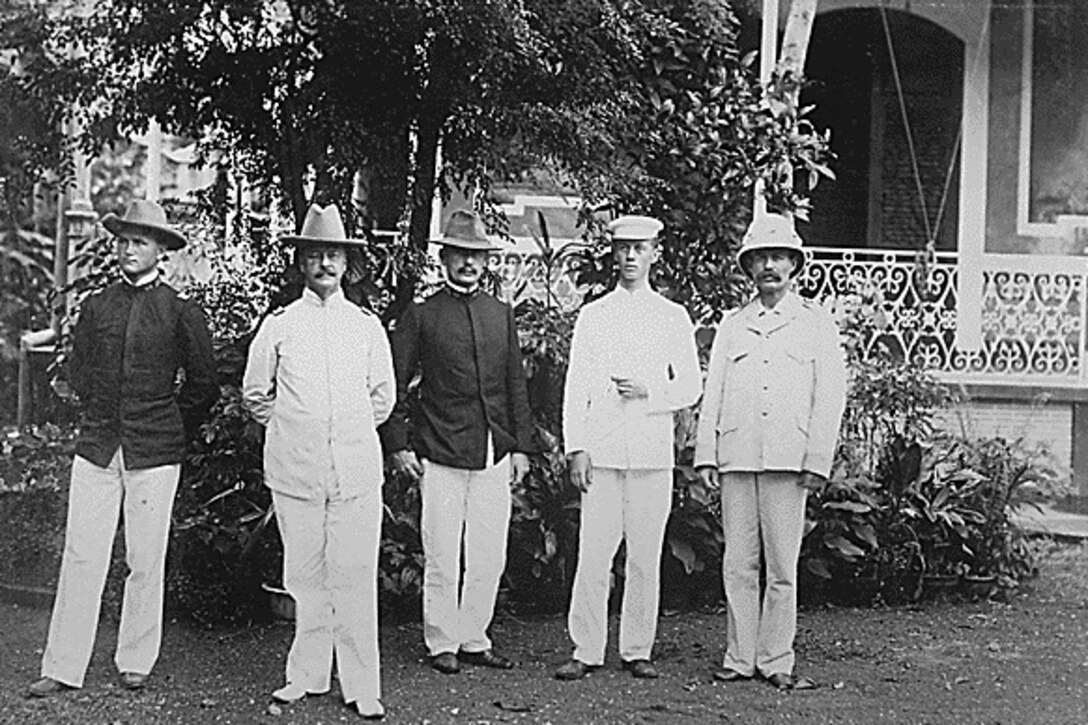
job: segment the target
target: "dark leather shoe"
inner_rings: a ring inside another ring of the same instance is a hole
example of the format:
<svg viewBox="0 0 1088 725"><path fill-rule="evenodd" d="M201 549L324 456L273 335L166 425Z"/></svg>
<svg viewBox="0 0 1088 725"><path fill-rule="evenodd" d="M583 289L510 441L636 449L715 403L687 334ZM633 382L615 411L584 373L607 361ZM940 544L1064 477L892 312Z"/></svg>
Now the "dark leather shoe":
<svg viewBox="0 0 1088 725"><path fill-rule="evenodd" d="M799 677L786 673L776 673L765 677L767 682L776 688L781 691L798 690L807 690L816 689L817 685L814 681L806 677Z"/></svg>
<svg viewBox="0 0 1088 725"><path fill-rule="evenodd" d="M145 688L149 675L132 672L124 672L120 674L121 685L124 689L131 690L140 690Z"/></svg>
<svg viewBox="0 0 1088 725"><path fill-rule="evenodd" d="M555 670L553 678L564 681L573 681L582 679L590 672L598 668L587 664L576 659L572 659Z"/></svg>
<svg viewBox="0 0 1088 725"><path fill-rule="evenodd" d="M713 679L720 682L736 682L750 680L751 676L745 675L735 670L725 667L721 667L713 672Z"/></svg>
<svg viewBox="0 0 1088 725"><path fill-rule="evenodd" d="M460 663L456 654L452 652L444 652L432 657L431 664L432 669L444 674L456 674L460 672Z"/></svg>
<svg viewBox="0 0 1088 725"><path fill-rule="evenodd" d="M26 690L27 696L32 697L43 698L77 688L49 677L43 677L28 686Z"/></svg>
<svg viewBox="0 0 1088 725"><path fill-rule="evenodd" d="M514 668L514 662L507 658L497 654L492 649L488 649L477 652L469 652L462 650L459 652L458 657L463 662L474 665L506 670Z"/></svg>
<svg viewBox="0 0 1088 725"><path fill-rule="evenodd" d="M640 660L623 661L622 665L623 669L631 673L633 677L641 679L655 679L659 677L659 673L651 661L647 659L638 659Z"/></svg>

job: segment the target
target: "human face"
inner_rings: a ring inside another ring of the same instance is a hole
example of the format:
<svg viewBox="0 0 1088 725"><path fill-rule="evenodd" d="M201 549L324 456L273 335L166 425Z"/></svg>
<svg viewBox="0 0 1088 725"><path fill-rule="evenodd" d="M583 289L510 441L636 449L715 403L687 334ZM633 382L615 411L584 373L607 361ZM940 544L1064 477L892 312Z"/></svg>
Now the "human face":
<svg viewBox="0 0 1088 725"><path fill-rule="evenodd" d="M118 263L123 274L132 280L137 280L156 267L165 250L157 240L150 236L137 233L131 233L126 237L116 236L116 251Z"/></svg>
<svg viewBox="0 0 1088 725"><path fill-rule="evenodd" d="M347 267L347 252L341 245L309 244L299 248L298 255L300 269L305 279L306 286L320 297L326 299L340 288L342 279Z"/></svg>
<svg viewBox="0 0 1088 725"><path fill-rule="evenodd" d="M760 295L766 300L771 299L776 300L781 298L789 288L790 280L797 267L797 261L794 252L780 248L756 249L748 254L748 264L749 272L756 285Z"/></svg>
<svg viewBox="0 0 1088 725"><path fill-rule="evenodd" d="M441 247L440 256L448 279L458 285L470 289L476 286L487 267L489 251L485 250L466 249L448 245Z"/></svg>
<svg viewBox="0 0 1088 725"><path fill-rule="evenodd" d="M619 274L619 281L621 285L627 288L641 285L647 282L650 269L652 265L659 257L659 249L656 239L646 239L644 240L617 240L613 242L613 255Z"/></svg>

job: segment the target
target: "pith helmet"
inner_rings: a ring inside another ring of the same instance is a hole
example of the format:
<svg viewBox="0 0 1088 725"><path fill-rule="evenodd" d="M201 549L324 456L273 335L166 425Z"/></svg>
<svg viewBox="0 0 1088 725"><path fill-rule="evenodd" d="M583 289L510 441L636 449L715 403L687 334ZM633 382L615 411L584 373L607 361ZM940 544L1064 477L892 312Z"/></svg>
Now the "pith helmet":
<svg viewBox="0 0 1088 725"><path fill-rule="evenodd" d="M796 260L796 266L793 274L794 278L803 267L805 259L802 247L802 239L796 231L792 218L776 213L757 214L750 224L742 240L742 244L738 256L738 261L744 273L750 276L748 256L757 249L782 249L793 253Z"/></svg>

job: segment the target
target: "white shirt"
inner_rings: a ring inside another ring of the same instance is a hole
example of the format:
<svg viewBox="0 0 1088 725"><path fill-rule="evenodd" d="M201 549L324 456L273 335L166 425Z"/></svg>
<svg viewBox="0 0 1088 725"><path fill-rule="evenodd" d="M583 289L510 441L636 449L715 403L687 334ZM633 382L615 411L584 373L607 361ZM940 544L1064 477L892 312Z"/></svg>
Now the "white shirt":
<svg viewBox="0 0 1088 725"><path fill-rule="evenodd" d="M339 290L324 301L308 287L301 298L264 320L251 346L243 383L243 403L257 421L267 426L264 454L265 483L278 493L303 498L320 498L330 470L335 476L340 495L348 499L382 483L382 457L376 427L387 419L396 400L392 359L386 333L377 318L348 301Z"/></svg>
<svg viewBox="0 0 1088 725"><path fill-rule="evenodd" d="M692 405L700 395L701 375L692 324L685 309L646 287L632 293L620 287L582 308L574 328L564 399L564 437L567 452L587 451L595 467L622 469L670 468L674 465L673 411ZM648 387L648 398L625 400L618 393L612 377L639 379Z"/></svg>

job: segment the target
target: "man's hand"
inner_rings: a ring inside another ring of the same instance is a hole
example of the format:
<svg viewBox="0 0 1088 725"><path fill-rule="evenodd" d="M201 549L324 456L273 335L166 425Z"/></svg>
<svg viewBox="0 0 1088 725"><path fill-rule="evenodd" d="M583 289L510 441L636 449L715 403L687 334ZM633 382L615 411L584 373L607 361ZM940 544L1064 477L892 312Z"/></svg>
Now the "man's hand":
<svg viewBox="0 0 1088 725"><path fill-rule="evenodd" d="M568 464L571 483L583 493L587 493L592 484L592 463L588 452L583 450L571 454Z"/></svg>
<svg viewBox="0 0 1088 725"><path fill-rule="evenodd" d="M704 465L698 468L697 472L704 486L709 490L717 489L719 485L719 472L715 466Z"/></svg>
<svg viewBox="0 0 1088 725"><path fill-rule="evenodd" d="M511 484L516 486L520 484L528 473L530 469L530 462L528 457L525 453L517 452L510 453L511 465Z"/></svg>
<svg viewBox="0 0 1088 725"><path fill-rule="evenodd" d="M826 477L809 471L802 471L799 481L799 485L803 488L811 492L816 493L822 492L827 482Z"/></svg>
<svg viewBox="0 0 1088 725"><path fill-rule="evenodd" d="M392 469L395 475L406 476L415 482L419 481L423 474L423 468L416 455L411 449L402 449L391 454L390 459Z"/></svg>
<svg viewBox="0 0 1088 725"><path fill-rule="evenodd" d="M612 376L612 380L619 395L625 400L644 399L649 396L648 388L645 383L638 379L632 378Z"/></svg>

